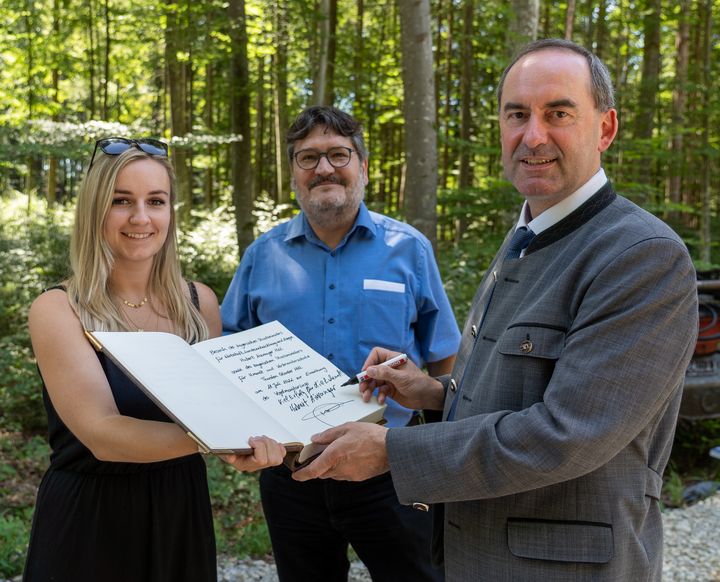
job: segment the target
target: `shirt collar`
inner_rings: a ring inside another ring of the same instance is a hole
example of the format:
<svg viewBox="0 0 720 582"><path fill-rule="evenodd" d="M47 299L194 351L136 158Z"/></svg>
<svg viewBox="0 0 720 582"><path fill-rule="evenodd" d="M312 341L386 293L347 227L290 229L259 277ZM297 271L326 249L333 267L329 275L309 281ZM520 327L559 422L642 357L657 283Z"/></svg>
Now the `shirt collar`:
<svg viewBox="0 0 720 582"><path fill-rule="evenodd" d="M358 215L355 224L353 228L350 232L359 227L361 227L368 231L373 237L377 235L377 227L371 216L370 212L364 203L365 202L361 202Z"/></svg>
<svg viewBox="0 0 720 582"><path fill-rule="evenodd" d="M530 220L530 213L527 200L524 202L516 228L523 227L529 227L535 234L539 234L560 221L582 205L590 198L607 182L607 178L603 168L600 168L596 174L582 186L572 194L551 207L535 218Z"/></svg>
<svg viewBox="0 0 720 582"><path fill-rule="evenodd" d="M285 242L301 237L305 237L309 241L320 243L311 226L302 210L299 214L289 221L285 238ZM353 232L358 228L362 228L368 232L373 238L377 233L377 228L368 209L362 201L359 207L359 211L354 224L341 242L341 246Z"/></svg>

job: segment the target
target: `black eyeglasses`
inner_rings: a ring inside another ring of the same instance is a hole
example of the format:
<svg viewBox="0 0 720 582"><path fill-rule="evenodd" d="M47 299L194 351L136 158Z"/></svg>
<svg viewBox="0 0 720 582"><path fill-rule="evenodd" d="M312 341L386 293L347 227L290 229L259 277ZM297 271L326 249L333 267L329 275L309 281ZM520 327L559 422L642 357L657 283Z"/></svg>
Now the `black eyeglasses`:
<svg viewBox="0 0 720 582"><path fill-rule="evenodd" d="M331 166L338 168L346 167L350 162L353 149L339 146L331 148L324 152L313 149L305 149L295 153L294 158L299 167L306 170L311 170L317 167L322 157L326 157Z"/></svg>
<svg viewBox="0 0 720 582"><path fill-rule="evenodd" d="M119 137L108 137L96 141L92 157L88 168L92 166L98 147L107 155L119 155L131 148L135 147L148 154L153 156L168 157L168 148L167 144L159 140L153 139L131 139Z"/></svg>

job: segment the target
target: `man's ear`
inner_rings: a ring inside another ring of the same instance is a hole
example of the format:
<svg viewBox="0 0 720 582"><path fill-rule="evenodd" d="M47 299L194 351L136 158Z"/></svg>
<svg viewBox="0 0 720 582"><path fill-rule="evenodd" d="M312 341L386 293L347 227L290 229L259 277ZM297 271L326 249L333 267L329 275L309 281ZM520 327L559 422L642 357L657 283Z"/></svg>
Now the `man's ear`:
<svg viewBox="0 0 720 582"><path fill-rule="evenodd" d="M598 146L598 151L602 153L610 147L618 131L619 123L617 117L617 111L614 109L609 109L608 111L601 113L601 128L600 138Z"/></svg>
<svg viewBox="0 0 720 582"><path fill-rule="evenodd" d="M364 186L367 186L369 182L368 171L368 159L366 158L362 161L361 170L363 176L363 180Z"/></svg>

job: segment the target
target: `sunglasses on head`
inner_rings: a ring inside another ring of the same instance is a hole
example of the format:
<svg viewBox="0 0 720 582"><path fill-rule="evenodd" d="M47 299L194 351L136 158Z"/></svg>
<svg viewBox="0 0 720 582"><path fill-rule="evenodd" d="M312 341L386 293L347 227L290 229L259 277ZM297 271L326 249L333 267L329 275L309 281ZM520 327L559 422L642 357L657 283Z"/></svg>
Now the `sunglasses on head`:
<svg viewBox="0 0 720 582"><path fill-rule="evenodd" d="M96 141L92 157L88 168L92 166L98 147L104 154L113 156L119 155L131 148L134 147L144 152L149 155L163 157L168 157L168 148L167 144L159 140L153 139L131 139L119 137L108 137Z"/></svg>

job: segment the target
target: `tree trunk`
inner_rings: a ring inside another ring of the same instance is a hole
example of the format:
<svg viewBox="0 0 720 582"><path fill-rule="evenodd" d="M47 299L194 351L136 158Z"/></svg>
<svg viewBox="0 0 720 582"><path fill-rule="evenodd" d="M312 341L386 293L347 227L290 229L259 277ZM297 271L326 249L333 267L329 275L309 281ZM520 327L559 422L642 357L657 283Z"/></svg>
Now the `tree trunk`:
<svg viewBox="0 0 720 582"><path fill-rule="evenodd" d="M253 168L255 169L253 173L253 191L252 195L253 199L257 199L260 194L265 188L263 167L265 167L265 162L263 158L265 129L265 94L264 90L265 74L264 54L257 57L257 68L258 72L257 89L255 100L255 119L254 142L255 151Z"/></svg>
<svg viewBox="0 0 720 582"><path fill-rule="evenodd" d="M207 63L205 67L206 86L205 95L205 102L204 121L208 132L212 134L214 130L214 68L212 63ZM216 163L216 146L208 145L208 155L210 159L205 174L204 199L208 208L213 208L216 206L215 195L215 176L214 171Z"/></svg>
<svg viewBox="0 0 720 582"><path fill-rule="evenodd" d="M52 88L52 99L53 107L52 120L56 122L59 120L58 112L60 108L59 97L59 66L58 62L59 56L53 50L51 76ZM57 178L58 163L56 156L50 156L48 164L47 179L46 198L49 206L53 206L56 202ZM54 46L58 47L62 46L60 35L61 8L59 0L54 0L53 5L53 33L55 40Z"/></svg>
<svg viewBox="0 0 720 582"><path fill-rule="evenodd" d="M585 30L585 40L580 44L584 44L589 50L593 50L594 39L595 31L595 10L596 6L594 2L588 2L587 6L587 26Z"/></svg>
<svg viewBox="0 0 720 582"><path fill-rule="evenodd" d="M637 112L635 136L642 139L652 138L656 111L656 96L658 89L661 63L660 56L660 33L662 0L649 0L646 8L644 22L644 42L642 76L638 101L636 108ZM644 163L641 167L641 172L645 172L647 167Z"/></svg>
<svg viewBox="0 0 720 582"><path fill-rule="evenodd" d="M519 49L527 43L536 40L538 27L539 13L539 0L511 0L511 10L508 28L506 45L508 50L508 56L512 57Z"/></svg>
<svg viewBox="0 0 720 582"><path fill-rule="evenodd" d="M155 93L153 97L152 110L151 116L152 122L152 129L156 135L161 135L167 126L167 79L168 77L162 53L158 55L153 72L153 86ZM164 51L164 47L160 47L160 51Z"/></svg>
<svg viewBox="0 0 720 582"><path fill-rule="evenodd" d="M89 118L94 120L96 113L96 100L95 89L96 81L95 77L96 63L96 48L95 13L94 15L95 5L94 0L88 0L87 4L88 16L88 74L89 96Z"/></svg>
<svg viewBox="0 0 720 582"><path fill-rule="evenodd" d="M334 101L334 71L336 46L337 0L320 0L318 7L318 29L319 35L318 58L316 72L313 82L313 89L312 104L317 105L332 105Z"/></svg>
<svg viewBox="0 0 720 582"><path fill-rule="evenodd" d="M443 189L449 187L449 176L452 166L450 159L451 125L452 114L454 70L453 69L453 43L455 42L454 33L454 9L450 0L447 9L447 33L445 51L446 58L445 63L445 83L444 87L445 93L443 116L444 120L444 136L442 152L442 170L440 174L440 184Z"/></svg>
<svg viewBox="0 0 720 582"><path fill-rule="evenodd" d="M572 39L574 24L574 20L576 5L576 0L567 0L567 5L566 14L564 35L564 39L568 40Z"/></svg>
<svg viewBox="0 0 720 582"><path fill-rule="evenodd" d="M703 149L702 180L700 214L700 260L707 264L711 264L711 216L712 212L711 201L711 177L710 168L712 161L709 154L710 148L711 120L710 122L711 110L710 105L713 88L713 81L711 68L713 43L712 36L712 16L713 0L705 0L703 17L704 31L703 48L704 52L703 65L703 108L702 112L703 122L702 132L703 136Z"/></svg>
<svg viewBox="0 0 720 582"><path fill-rule="evenodd" d="M441 73L442 69L441 64L443 60L443 37L442 32L444 28L443 22L444 4L445 0L437 0L435 4L435 18L436 20L434 28L435 34L433 39L434 45L433 53L434 57L434 62L433 66L435 74L435 107L437 114L439 123L441 123L441 117L440 113L441 107L441 100L440 96L442 83Z"/></svg>
<svg viewBox="0 0 720 582"><path fill-rule="evenodd" d="M34 17L35 13L30 2L26 0L25 9L23 17L27 39L27 59L26 68L27 80L26 84L27 90L26 99L28 115L28 120L34 119L35 101L35 84L34 73L35 59L33 39L36 38ZM27 173L25 177L25 189L28 199L28 216L31 212L33 195L36 188L36 184L34 171L35 163L35 159L30 155L27 159Z"/></svg>
<svg viewBox="0 0 720 582"><path fill-rule="evenodd" d="M605 42L607 30L606 16L607 12L607 0L599 0L598 17L596 23L596 40L595 53L599 58L604 59L605 49Z"/></svg>
<svg viewBox="0 0 720 582"><path fill-rule="evenodd" d="M364 28L364 0L357 0L357 13L355 27L354 54L353 62L354 74L353 80L354 82L354 106L353 108L355 113L361 112L363 108L363 84L365 60L364 55L364 40L363 36Z"/></svg>
<svg viewBox="0 0 720 582"><path fill-rule="evenodd" d="M542 35L543 38L548 38L552 36L550 32L551 28L551 9L554 2L551 0L545 0L544 5ZM515 53L509 52L512 57ZM538 8L538 15L539 13L539 6ZM512 49L513 51L516 49Z"/></svg>
<svg viewBox="0 0 720 582"><path fill-rule="evenodd" d="M337 44L336 40L337 18L337 0L330 0L329 4L328 51L327 62L327 69L325 91L323 98L323 103L327 105L334 105L335 99L335 72L336 50Z"/></svg>
<svg viewBox="0 0 720 582"><path fill-rule="evenodd" d="M637 115L635 121L635 137L641 140L652 140L657 108L657 97L661 64L660 49L660 32L661 16L660 12L662 0L648 0L644 20L644 41L642 74L638 99L635 108ZM637 162L635 170L636 180L642 183L648 183L654 179L655 171L647 171L654 166L654 160L649 156L643 155ZM649 147L645 145L643 149Z"/></svg>
<svg viewBox="0 0 720 582"><path fill-rule="evenodd" d="M104 71L103 87L102 118L104 121L109 119L108 103L109 97L110 69L111 34L110 31L110 17L109 0L104 0L104 4L105 40Z"/></svg>
<svg viewBox="0 0 720 582"><path fill-rule="evenodd" d="M187 88L188 84L187 73L187 62L178 58L185 47L185 43L190 40L187 36L183 22L186 16L179 11L188 8L186 4L172 0L165 0L168 4L165 53L170 100L170 111L172 135L176 137L184 137L189 131L189 121ZM179 218L181 223L186 223L189 218L192 207L192 174L188 149L174 146L171 153L176 173L179 208Z"/></svg>
<svg viewBox="0 0 720 582"><path fill-rule="evenodd" d="M472 185L471 155L470 142L472 135L472 108L473 48L472 44L473 38L473 28L474 0L465 0L464 12L463 35L461 49L461 58L462 62L460 86L461 90L461 105L460 138L462 144L460 152L460 162L458 182L458 186L461 196L465 194ZM459 243L467 227L467 220L462 213L462 208L458 208L458 217L456 221L456 243Z"/></svg>
<svg viewBox="0 0 720 582"><path fill-rule="evenodd" d="M279 204L288 204L290 200L290 169L285 144L285 135L288 129L287 94L288 90L287 75L287 20L286 5L284 0L275 0L275 49L273 73L274 79L273 105L274 111L275 155L277 200Z"/></svg>
<svg viewBox="0 0 720 582"><path fill-rule="evenodd" d="M429 0L398 0L400 11L403 64L405 137L407 170L405 178L404 199L405 214L409 223L417 228L436 246L437 156L437 146L434 79L432 65L432 43Z"/></svg>
<svg viewBox="0 0 720 582"><path fill-rule="evenodd" d="M250 134L250 99L245 2L244 0L229 0L228 10L230 25L230 33L232 50L230 60L229 82L230 100L230 121L231 133L242 137L241 141L232 142L230 150L231 162L231 179L238 245L240 256L254 238L253 228L254 224L253 212L251 151Z"/></svg>
<svg viewBox="0 0 720 582"><path fill-rule="evenodd" d="M690 24L689 20L690 0L680 0L680 10L678 16L678 27L675 46L676 50L675 85L673 94L672 117L672 134L670 147L672 154L670 158L667 197L672 203L677 204L681 202L682 181L684 172L684 132L686 128L687 88L688 77ZM671 216L677 217L677 213L673 212Z"/></svg>

